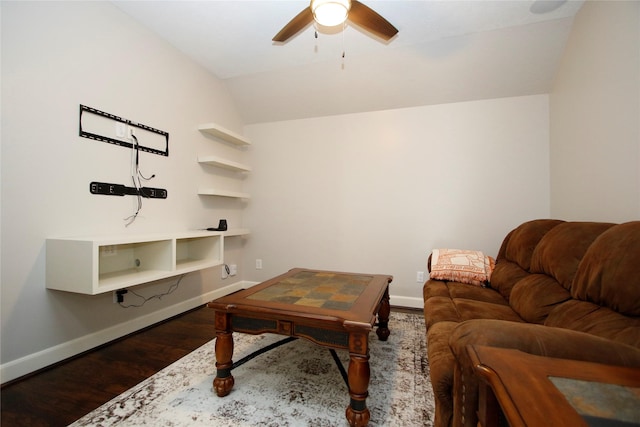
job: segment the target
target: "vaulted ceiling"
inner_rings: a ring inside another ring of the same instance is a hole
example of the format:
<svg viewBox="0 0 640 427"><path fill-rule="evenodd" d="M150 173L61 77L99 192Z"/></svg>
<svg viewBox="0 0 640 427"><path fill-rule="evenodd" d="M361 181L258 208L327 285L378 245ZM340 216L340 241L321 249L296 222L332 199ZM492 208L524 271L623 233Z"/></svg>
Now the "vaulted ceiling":
<svg viewBox="0 0 640 427"><path fill-rule="evenodd" d="M527 0L505 1L361 0L367 5L391 22L400 32L387 43L348 22L344 30L320 28L310 25L284 44L272 42L273 36L292 18L309 5L308 0L210 1L113 1L115 5L226 82L245 124L255 123L493 98L549 93L573 20L584 1L546 0Z"/></svg>

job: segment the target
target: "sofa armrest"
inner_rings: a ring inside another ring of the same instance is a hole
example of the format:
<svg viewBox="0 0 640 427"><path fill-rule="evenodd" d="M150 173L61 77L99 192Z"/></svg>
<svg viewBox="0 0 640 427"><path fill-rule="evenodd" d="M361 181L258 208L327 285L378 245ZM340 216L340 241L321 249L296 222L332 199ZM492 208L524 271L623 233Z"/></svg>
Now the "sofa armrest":
<svg viewBox="0 0 640 427"><path fill-rule="evenodd" d="M552 327L536 324L521 323L490 319L476 319L463 322L454 328L449 339L449 345L456 361L454 368L453 398L454 402L453 425L471 427L477 424L478 392L478 380L474 373L474 368L467 352L467 345L482 345L515 349L539 356L586 361L605 364L640 368L640 349L624 344L589 334L566 329Z"/></svg>

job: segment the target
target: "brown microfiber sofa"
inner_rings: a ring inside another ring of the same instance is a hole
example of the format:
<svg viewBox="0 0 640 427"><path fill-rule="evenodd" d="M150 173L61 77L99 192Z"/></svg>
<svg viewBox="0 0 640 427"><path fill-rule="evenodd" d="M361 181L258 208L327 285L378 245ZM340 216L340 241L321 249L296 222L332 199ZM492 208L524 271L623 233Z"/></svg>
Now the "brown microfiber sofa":
<svg viewBox="0 0 640 427"><path fill-rule="evenodd" d="M435 426L477 426L478 384L465 346L474 344L517 349L531 354L640 368L640 221L618 224L541 219L523 223L506 236L499 251L489 285L482 287L456 282L429 279L424 285L423 292L430 374L436 402Z"/></svg>

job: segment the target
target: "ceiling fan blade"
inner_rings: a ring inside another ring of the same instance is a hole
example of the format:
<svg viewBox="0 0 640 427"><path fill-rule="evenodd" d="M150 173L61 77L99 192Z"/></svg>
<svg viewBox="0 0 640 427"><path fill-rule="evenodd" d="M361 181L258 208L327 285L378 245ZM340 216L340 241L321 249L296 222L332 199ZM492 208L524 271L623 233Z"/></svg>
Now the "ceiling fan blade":
<svg viewBox="0 0 640 427"><path fill-rule="evenodd" d="M396 28L384 18L372 9L356 0L351 0L351 8L349 12L348 19L354 23L360 26L364 29L376 35L385 40L391 39L394 35L398 33L398 29Z"/></svg>
<svg viewBox="0 0 640 427"><path fill-rule="evenodd" d="M284 42L307 26L314 20L312 11L309 6L303 10L281 29L280 32L273 37L272 41L279 42Z"/></svg>

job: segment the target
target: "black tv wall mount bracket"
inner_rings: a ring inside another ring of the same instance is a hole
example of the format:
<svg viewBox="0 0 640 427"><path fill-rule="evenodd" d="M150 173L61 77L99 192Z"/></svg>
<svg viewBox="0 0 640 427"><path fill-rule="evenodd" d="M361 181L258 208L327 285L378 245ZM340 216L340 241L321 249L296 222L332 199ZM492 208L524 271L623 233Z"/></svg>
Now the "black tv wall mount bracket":
<svg viewBox="0 0 640 427"><path fill-rule="evenodd" d="M136 169L138 166L138 152L141 151L168 157L169 133L158 129L80 104L79 115L79 136L128 148L136 151ZM167 199L167 190L161 188L143 187L136 184L137 175L134 179L134 186L130 187L120 184L97 182L90 182L89 189L91 194L118 196L133 195L137 197ZM130 133L126 131L128 126ZM117 134L119 129L121 133Z"/></svg>
<svg viewBox="0 0 640 427"><path fill-rule="evenodd" d="M135 148L141 151L164 156L169 156L169 133L143 124L139 123L90 107L80 104L79 115L79 136L120 146L130 148ZM157 144L156 147L140 144L135 147L133 141L127 141L111 137L104 134L108 128L107 123L100 123L105 120L122 123L146 133L148 138L137 137L142 141L154 139Z"/></svg>

